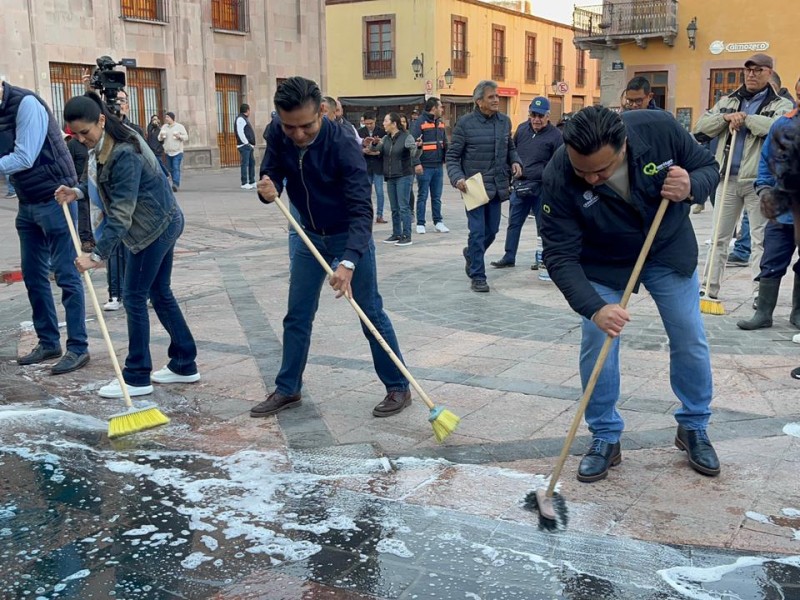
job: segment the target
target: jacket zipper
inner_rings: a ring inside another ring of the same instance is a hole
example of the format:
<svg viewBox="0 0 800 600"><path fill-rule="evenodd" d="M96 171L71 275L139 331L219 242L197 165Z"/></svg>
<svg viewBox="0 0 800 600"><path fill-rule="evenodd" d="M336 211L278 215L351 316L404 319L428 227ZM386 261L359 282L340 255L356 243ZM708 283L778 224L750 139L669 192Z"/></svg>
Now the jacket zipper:
<svg viewBox="0 0 800 600"><path fill-rule="evenodd" d="M303 163L305 153L307 149L303 149L300 153L299 162L299 166L301 178L306 195L307 205L307 209L312 229L316 231L316 226L313 217L311 213L310 202L310 195L304 178Z"/></svg>

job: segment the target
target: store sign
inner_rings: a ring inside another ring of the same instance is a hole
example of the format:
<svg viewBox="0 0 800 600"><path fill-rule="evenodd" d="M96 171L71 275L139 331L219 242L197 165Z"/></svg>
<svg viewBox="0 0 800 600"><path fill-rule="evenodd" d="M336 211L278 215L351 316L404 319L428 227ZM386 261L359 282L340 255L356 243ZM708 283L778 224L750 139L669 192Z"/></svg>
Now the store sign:
<svg viewBox="0 0 800 600"><path fill-rule="evenodd" d="M614 71L623 71L624 69L624 62L622 61L613 61L611 64L611 70Z"/></svg>
<svg viewBox="0 0 800 600"><path fill-rule="evenodd" d="M754 42L726 43L720 40L715 40L709 45L709 50L713 55L718 55L725 51L734 53L741 52L763 52L770 48L769 42L763 41Z"/></svg>
<svg viewBox="0 0 800 600"><path fill-rule="evenodd" d="M502 97L513 97L517 96L519 92L517 88L503 87L498 87L497 90L498 95Z"/></svg>

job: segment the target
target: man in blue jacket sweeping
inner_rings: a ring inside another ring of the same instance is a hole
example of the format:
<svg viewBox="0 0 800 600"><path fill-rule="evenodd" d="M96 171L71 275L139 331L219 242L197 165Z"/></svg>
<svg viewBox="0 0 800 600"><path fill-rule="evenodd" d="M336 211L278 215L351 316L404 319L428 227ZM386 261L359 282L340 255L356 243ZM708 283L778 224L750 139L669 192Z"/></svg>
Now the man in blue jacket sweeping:
<svg viewBox="0 0 800 600"><path fill-rule="evenodd" d="M392 324L385 312L377 284L375 249L372 236L372 212L371 189L365 161L359 145L353 144L350 132L322 116L320 109L322 95L316 82L300 77L291 77L279 85L274 98L278 118L273 120L267 131L267 150L260 169L261 179L257 185L259 197L265 203L273 202L282 192L284 180L293 205L300 214L300 223L309 238L335 272L328 282L339 295L350 293L398 357L402 357ZM301 404L302 377L310 348L312 325L326 273L306 245L299 244L291 262L288 307L284 320L282 364L275 383L275 389L265 400L251 409L251 417L264 417ZM372 334L362 324L362 329L369 342L376 372L386 388L387 395L372 411L375 417L388 417L399 413L411 403L409 383Z"/></svg>
<svg viewBox="0 0 800 600"><path fill-rule="evenodd" d="M699 308L696 238L688 216L690 204L704 200L719 179L717 162L667 113L659 111L630 111L621 116L603 107L589 107L576 114L563 128L564 143L545 170L542 221L544 261L553 280L573 309L583 317L580 362L581 383L585 388L606 336L616 337L584 414L594 441L579 465L578 481L593 482L607 477L609 467L621 462L620 439L625 423L616 408L620 390L619 336L631 316L618 304L662 198L671 200L639 278L653 297L670 341L670 385L682 404L675 414L678 425L675 445L688 453L690 467L710 477L720 473L719 461L706 433L713 390L709 349ZM659 170L658 165L675 165Z"/></svg>

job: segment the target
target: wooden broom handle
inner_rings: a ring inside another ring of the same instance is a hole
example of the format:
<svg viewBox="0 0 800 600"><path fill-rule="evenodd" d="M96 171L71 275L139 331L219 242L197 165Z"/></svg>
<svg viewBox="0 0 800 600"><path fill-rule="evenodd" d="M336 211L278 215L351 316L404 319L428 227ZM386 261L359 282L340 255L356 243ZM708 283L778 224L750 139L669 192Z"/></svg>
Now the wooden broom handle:
<svg viewBox="0 0 800 600"><path fill-rule="evenodd" d="M737 130L733 129L728 144L730 148L725 160L726 163L722 189L719 201L715 207L716 216L714 220L714 227L709 257L707 263L708 270L706 275L704 288L706 296L709 297L709 286L712 275L712 271L716 261L717 255L716 247L719 239L720 232L719 228L728 186L737 133Z"/></svg>

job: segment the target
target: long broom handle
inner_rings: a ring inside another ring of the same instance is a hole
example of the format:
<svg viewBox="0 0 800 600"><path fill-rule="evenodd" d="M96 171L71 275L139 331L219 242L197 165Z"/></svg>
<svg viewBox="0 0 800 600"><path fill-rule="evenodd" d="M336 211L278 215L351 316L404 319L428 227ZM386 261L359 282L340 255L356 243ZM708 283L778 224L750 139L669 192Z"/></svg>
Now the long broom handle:
<svg viewBox="0 0 800 600"><path fill-rule="evenodd" d="M615 338L608 334L600 351L572 422L560 455L553 472L545 496L552 497L558 480L566 460L574 438L609 352ZM619 305L624 309L627 305L634 288L638 280L655 237L670 201L663 197L628 281Z"/></svg>
<svg viewBox="0 0 800 600"><path fill-rule="evenodd" d="M91 298L95 312L97 318L108 350L109 355L122 391L124 400L127 408L132 409L133 405L114 349L90 275L88 271L83 272L85 284ZM67 203L63 203L62 206L76 252L79 257L83 254L78 235L75 228L69 208Z"/></svg>
<svg viewBox="0 0 800 600"><path fill-rule="evenodd" d="M719 201L715 207L716 215L714 222L714 230L710 254L707 263L708 270L707 271L704 284L705 293L708 297L708 290L718 252L717 251L717 245L720 233L720 224L730 176L733 154L735 150L735 146L737 130L733 129L728 144L730 150L725 160L726 164L721 197Z"/></svg>
<svg viewBox="0 0 800 600"><path fill-rule="evenodd" d="M414 388L430 410L434 410L435 405L408 370L357 303L349 294L344 294L362 322L376 339L395 365ZM330 276L335 275L332 269L308 237L301 226L292 215L284 203L277 196L274 201L283 214L325 271Z"/></svg>

